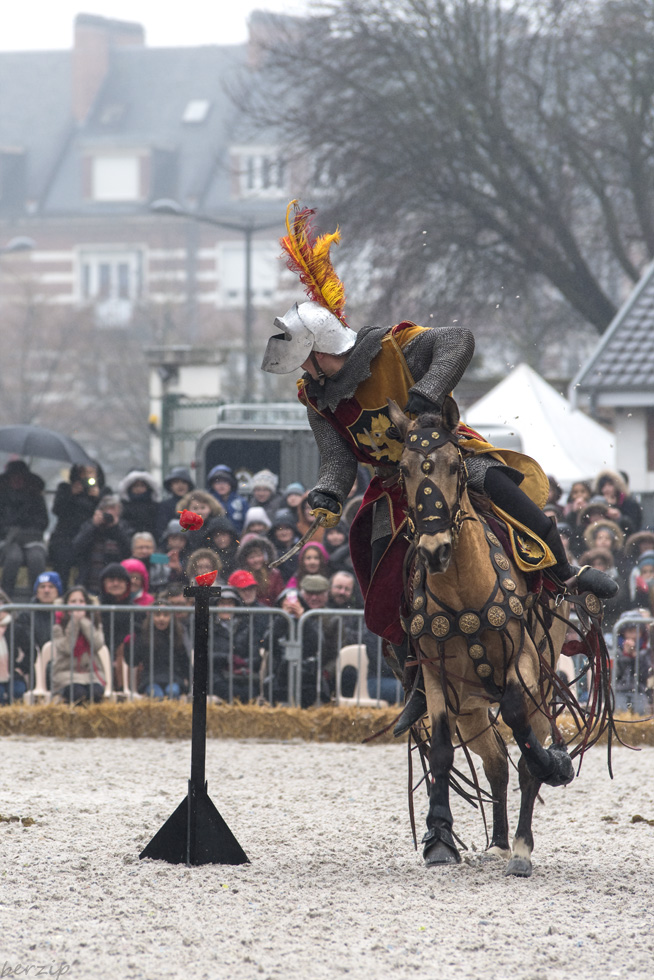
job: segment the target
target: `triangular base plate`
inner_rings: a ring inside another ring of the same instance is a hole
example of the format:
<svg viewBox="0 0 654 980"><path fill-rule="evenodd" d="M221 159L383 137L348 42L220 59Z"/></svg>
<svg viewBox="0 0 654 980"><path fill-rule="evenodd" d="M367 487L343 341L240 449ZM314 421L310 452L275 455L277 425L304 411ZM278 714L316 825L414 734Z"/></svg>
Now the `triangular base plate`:
<svg viewBox="0 0 654 980"><path fill-rule="evenodd" d="M199 792L189 783L189 794L181 803L139 855L139 859L148 858L192 866L206 864L223 864L236 865L250 863L248 858L217 809L204 790Z"/></svg>

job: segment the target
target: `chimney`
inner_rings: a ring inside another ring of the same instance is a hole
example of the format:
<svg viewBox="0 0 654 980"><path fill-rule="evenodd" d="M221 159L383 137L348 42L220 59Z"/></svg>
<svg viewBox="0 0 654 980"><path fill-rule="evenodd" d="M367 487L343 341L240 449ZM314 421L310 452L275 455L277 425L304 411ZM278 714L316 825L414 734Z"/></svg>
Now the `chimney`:
<svg viewBox="0 0 654 980"><path fill-rule="evenodd" d="M110 19L90 14L78 14L75 19L74 28L74 46L72 56L72 110L74 119L78 124L82 124L91 110L107 74L111 49L122 46L145 46L145 32L140 24Z"/></svg>

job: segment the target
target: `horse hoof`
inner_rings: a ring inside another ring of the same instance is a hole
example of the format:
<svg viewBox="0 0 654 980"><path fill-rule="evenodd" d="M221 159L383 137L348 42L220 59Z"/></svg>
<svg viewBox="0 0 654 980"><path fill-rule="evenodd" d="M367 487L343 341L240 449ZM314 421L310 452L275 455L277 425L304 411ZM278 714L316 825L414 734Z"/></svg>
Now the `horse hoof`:
<svg viewBox="0 0 654 980"><path fill-rule="evenodd" d="M544 780L547 785L554 786L561 786L569 784L574 779L574 768L571 760L565 748L554 746L550 746L547 750L553 765L553 772Z"/></svg>
<svg viewBox="0 0 654 980"><path fill-rule="evenodd" d="M514 856L509 862L504 872L505 876L530 877L532 874L532 864L530 859L522 857Z"/></svg>
<svg viewBox="0 0 654 980"><path fill-rule="evenodd" d="M457 849L451 847L442 841L438 840L423 850L423 857L426 867L461 864L461 857Z"/></svg>
<svg viewBox="0 0 654 980"><path fill-rule="evenodd" d="M510 849L501 847L497 845L493 845L484 852L485 857L489 859L507 861L511 859L511 853Z"/></svg>

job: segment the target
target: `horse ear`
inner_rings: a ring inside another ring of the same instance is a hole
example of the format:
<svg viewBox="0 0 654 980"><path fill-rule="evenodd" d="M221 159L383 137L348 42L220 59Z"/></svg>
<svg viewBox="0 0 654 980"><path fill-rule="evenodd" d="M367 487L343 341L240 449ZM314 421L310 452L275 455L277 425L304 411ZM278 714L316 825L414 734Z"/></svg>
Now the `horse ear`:
<svg viewBox="0 0 654 980"><path fill-rule="evenodd" d="M444 400L442 410L442 417L444 426L450 431L454 432L460 422L460 415L458 407L455 401L451 396L447 395Z"/></svg>
<svg viewBox="0 0 654 980"><path fill-rule="evenodd" d="M404 440L410 421L399 406L393 399L387 398L387 402L389 410L389 415L392 423L398 431L403 441Z"/></svg>

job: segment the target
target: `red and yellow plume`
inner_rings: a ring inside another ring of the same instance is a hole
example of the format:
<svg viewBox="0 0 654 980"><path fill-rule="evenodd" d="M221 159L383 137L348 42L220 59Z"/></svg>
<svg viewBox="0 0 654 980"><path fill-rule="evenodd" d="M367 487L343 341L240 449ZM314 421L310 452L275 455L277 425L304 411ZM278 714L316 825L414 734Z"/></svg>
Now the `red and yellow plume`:
<svg viewBox="0 0 654 980"><path fill-rule="evenodd" d="M288 257L287 265L290 270L298 275L310 299L328 309L346 325L343 315L346 300L344 286L334 269L329 255L331 244L340 242L340 232L337 227L335 232L316 237L311 226L311 218L316 212L311 208L300 209L297 200L292 200L288 206L286 216L287 235L280 239L280 244ZM294 212L291 224L291 208Z"/></svg>

